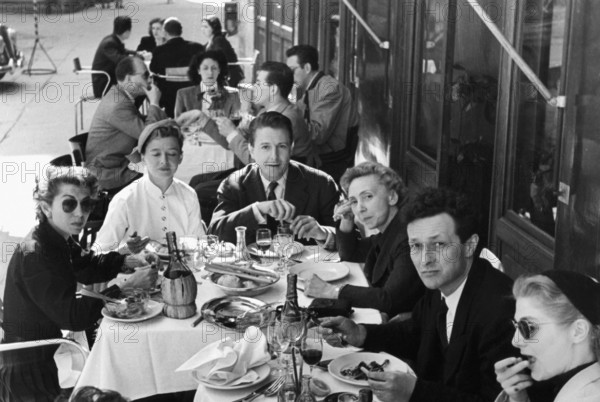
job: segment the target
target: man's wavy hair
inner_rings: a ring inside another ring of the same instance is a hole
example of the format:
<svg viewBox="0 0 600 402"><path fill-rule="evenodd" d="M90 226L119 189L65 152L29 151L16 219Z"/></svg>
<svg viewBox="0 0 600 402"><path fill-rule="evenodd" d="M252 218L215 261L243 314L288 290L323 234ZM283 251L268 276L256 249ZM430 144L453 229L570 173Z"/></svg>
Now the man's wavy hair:
<svg viewBox="0 0 600 402"><path fill-rule="evenodd" d="M417 192L407 203L402 210L407 223L408 224L416 220L431 217L439 214L446 213L452 217L455 223L455 230L460 239L464 244L473 234L477 233L478 223L477 215L468 197L453 190L445 188L437 188L427 187Z"/></svg>

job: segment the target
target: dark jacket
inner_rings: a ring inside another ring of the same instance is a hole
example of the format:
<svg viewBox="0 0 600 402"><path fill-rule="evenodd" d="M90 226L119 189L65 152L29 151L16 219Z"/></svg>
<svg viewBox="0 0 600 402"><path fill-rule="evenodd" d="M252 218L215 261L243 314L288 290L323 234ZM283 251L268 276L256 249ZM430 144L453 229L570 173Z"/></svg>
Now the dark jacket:
<svg viewBox="0 0 600 402"><path fill-rule="evenodd" d="M102 39L96 51L92 65L92 69L106 71L110 76L110 86L116 85L115 69L117 65L121 60L129 55L134 55L136 51L131 51L126 49L123 43L117 36L118 35L111 34ZM104 90L106 83L106 76L103 74L93 74L92 76L93 92L95 97L100 98Z"/></svg>
<svg viewBox="0 0 600 402"><path fill-rule="evenodd" d="M151 52L157 47L156 42L154 36L146 36L142 37L138 46L136 50L139 51L146 51Z"/></svg>
<svg viewBox="0 0 600 402"><path fill-rule="evenodd" d="M436 326L441 305L441 293L437 290L428 290L415 307L410 320L382 325L367 325L367 336L364 348L371 350L383 350L400 358L415 361L414 369L418 379L410 401L450 402L493 401L501 390L496 378L493 365L498 361L518 353L511 345L514 329L511 323L516 305L511 295L512 281L507 276L492 267L486 260L476 258L470 271L458 304L450 340L448 346L443 346Z"/></svg>
<svg viewBox="0 0 600 402"><path fill-rule="evenodd" d="M204 47L198 43L185 40L181 37L176 37L170 39L165 43L155 48L152 53L152 59L150 65L150 72L161 75L166 75L166 69L174 67L188 67L193 56L204 51ZM174 117L174 110L177 91L182 88L188 87L194 85L191 81L181 82L170 82L161 78L155 78L154 83L155 81L161 92L160 106L164 107L165 111L169 117Z"/></svg>
<svg viewBox="0 0 600 402"><path fill-rule="evenodd" d="M247 244L255 242L255 234L258 224L251 206L255 202L266 201L266 193L260 177L259 169L256 164L250 164L240 170L234 172L221 183L217 192L218 204L214 211L209 229L210 234L216 234L223 240L236 243L235 226L246 226L246 240ZM320 171L290 160L284 198L296 207L296 215L308 215L314 217L321 225L333 226L333 208L339 200L339 189L331 177Z"/></svg>
<svg viewBox="0 0 600 402"><path fill-rule="evenodd" d="M237 63L238 61L237 55L229 42L223 35L218 35L213 37L211 41L207 45L206 50L212 50L219 51L223 52L228 63ZM233 87L237 87L238 83L244 79L244 75L243 71L239 65L228 65L229 74L228 85Z"/></svg>
<svg viewBox="0 0 600 402"><path fill-rule="evenodd" d="M407 312L411 311L424 292L425 288L411 260L406 229L406 225L399 211L384 232L362 239L357 231L346 233L337 230L336 237L340 258L344 261L365 262L364 272L370 287L347 285L342 288L339 298L350 301L352 306L363 308L375 308L392 316L402 312Z"/></svg>

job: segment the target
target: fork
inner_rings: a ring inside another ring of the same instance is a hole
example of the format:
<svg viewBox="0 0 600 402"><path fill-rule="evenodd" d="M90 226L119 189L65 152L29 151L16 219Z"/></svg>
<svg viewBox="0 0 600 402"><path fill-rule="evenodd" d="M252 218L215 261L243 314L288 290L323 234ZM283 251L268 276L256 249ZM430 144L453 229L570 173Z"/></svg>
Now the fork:
<svg viewBox="0 0 600 402"><path fill-rule="evenodd" d="M262 387L258 389L250 394L242 398L238 399L232 402L248 402L252 401L262 395L268 396L272 396L276 394L284 383L285 378L286 377L282 376L272 382L267 388L263 390Z"/></svg>

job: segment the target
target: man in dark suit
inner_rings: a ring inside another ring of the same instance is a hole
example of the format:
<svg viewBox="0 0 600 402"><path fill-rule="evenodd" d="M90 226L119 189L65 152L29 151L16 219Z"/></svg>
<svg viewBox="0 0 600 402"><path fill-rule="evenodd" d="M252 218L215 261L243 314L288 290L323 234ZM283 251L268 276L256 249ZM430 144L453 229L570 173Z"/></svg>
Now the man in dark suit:
<svg viewBox="0 0 600 402"><path fill-rule="evenodd" d="M155 77L155 81L162 93L161 100L161 105L169 117L174 117L174 113L177 91L182 88L188 87L194 85L187 76L187 69L193 56L204 51L204 47L198 43L185 40L181 37L182 33L182 26L180 21L176 18L170 17L163 23L163 29L166 42L161 45L156 47L152 52L152 59L150 65L150 71L155 74L171 76L175 75L181 78L163 78Z"/></svg>
<svg viewBox="0 0 600 402"><path fill-rule="evenodd" d="M515 308L511 293L511 280L484 260L474 257L478 241L474 210L465 197L444 189L424 189L405 208L408 238L413 262L422 281L428 289L413 310L411 319L382 325L357 325L351 320L340 317L322 320L323 330L327 337L332 330L342 334L342 339L353 345L376 351L385 351L401 358L413 361L416 375L396 372L369 373L369 384L381 401L474 401L493 401L501 389L495 378L493 363L517 353L511 344L514 329L511 324Z"/></svg>
<svg viewBox="0 0 600 402"><path fill-rule="evenodd" d="M290 228L300 238L322 241L329 245L335 243L335 231L333 227L333 210L340 197L338 187L330 176L320 171L290 160L292 141L292 131L290 119L277 112L265 112L253 120L250 126L249 149L251 156L255 162L233 173L221 183L217 192L218 204L212 217L209 232L217 235L223 240L235 242L236 238L234 227L239 226L246 226L246 240L248 244L254 242L256 229L262 224L267 225L275 234L278 221L291 222Z"/></svg>
<svg viewBox="0 0 600 402"><path fill-rule="evenodd" d="M92 65L92 69L105 71L111 76L109 88L117 83L115 75L115 70L118 63L124 58L137 53L124 47L124 41L130 37L132 26L131 18L126 16L119 16L114 19L113 26L113 33L105 37L99 45L95 54ZM104 95L103 92L106 86L107 77L103 74L92 74L92 80L94 96L100 98Z"/></svg>

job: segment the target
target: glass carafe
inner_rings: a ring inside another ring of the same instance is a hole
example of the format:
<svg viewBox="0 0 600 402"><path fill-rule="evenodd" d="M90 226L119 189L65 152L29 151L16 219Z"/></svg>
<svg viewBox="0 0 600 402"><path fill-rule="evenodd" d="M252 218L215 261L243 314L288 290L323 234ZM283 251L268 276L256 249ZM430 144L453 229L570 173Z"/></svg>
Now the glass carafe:
<svg viewBox="0 0 600 402"><path fill-rule="evenodd" d="M236 238L235 261L237 263L241 263L252 262L246 243L246 226L239 226L235 228L236 232Z"/></svg>

